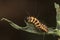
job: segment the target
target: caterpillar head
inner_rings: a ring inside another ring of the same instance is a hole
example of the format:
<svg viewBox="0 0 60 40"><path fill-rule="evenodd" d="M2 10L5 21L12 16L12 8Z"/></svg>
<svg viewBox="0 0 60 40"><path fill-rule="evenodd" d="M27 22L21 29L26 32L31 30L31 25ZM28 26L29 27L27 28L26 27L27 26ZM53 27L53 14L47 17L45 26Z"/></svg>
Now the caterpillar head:
<svg viewBox="0 0 60 40"><path fill-rule="evenodd" d="M28 18L27 16L27 22L30 22L32 20L30 15Z"/></svg>
<svg viewBox="0 0 60 40"><path fill-rule="evenodd" d="M25 21L29 23L31 23L33 18L33 16L29 16L25 18Z"/></svg>

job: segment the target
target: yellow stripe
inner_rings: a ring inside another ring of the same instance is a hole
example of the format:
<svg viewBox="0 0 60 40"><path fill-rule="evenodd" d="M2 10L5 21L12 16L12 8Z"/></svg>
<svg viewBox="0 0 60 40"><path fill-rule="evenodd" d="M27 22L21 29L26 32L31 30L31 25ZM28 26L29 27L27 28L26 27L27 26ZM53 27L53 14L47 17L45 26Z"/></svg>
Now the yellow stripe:
<svg viewBox="0 0 60 40"><path fill-rule="evenodd" d="M33 22L34 17L31 17L31 22Z"/></svg>

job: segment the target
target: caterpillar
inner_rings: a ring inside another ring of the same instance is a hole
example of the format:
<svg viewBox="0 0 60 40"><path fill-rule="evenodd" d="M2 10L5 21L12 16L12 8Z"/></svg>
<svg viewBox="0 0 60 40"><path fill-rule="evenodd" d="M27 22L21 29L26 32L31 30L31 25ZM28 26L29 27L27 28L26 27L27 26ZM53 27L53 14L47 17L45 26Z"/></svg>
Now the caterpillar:
<svg viewBox="0 0 60 40"><path fill-rule="evenodd" d="M27 18L27 22L32 23L34 24L36 28L43 30L43 31L48 32L48 30L47 26L43 24L36 18L32 16L28 16Z"/></svg>

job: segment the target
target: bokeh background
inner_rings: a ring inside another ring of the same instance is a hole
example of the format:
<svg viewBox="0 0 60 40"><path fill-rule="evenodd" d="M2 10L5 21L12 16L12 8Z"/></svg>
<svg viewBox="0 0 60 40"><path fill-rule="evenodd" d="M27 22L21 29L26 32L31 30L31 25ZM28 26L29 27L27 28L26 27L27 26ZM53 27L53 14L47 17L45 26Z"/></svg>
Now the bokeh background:
<svg viewBox="0 0 60 40"><path fill-rule="evenodd" d="M49 1L48 0L42 0L40 1L38 0L38 1L37 0L0 0L0 20L2 17L5 17L5 18L9 19L20 26L25 26L26 24L24 23L24 17L28 16L28 15L33 15L37 17L38 16L39 17L40 15L41 19L43 19L44 20L44 18L46 16L46 17L50 15L53 20L54 21L55 18L53 18L54 17L54 15L56 15L56 14L54 14L54 13L57 13L55 12L55 8L54 8L54 2L49 0ZM45 38L44 35L35 35L35 34L32 34L27 32L21 31L21 30L17 30L11 27L7 22L5 22L4 21L2 22L2 21L0 21L0 40L43 40L43 37L44 37L44 40L57 40L57 38L54 36L53 35L45 35ZM45 16L44 17L42 13L46 13L46 14L44 14ZM52 21L52 24L48 22L50 24L52 25L53 24L55 26ZM48 14L48 13L51 13L52 14L53 13L53 15ZM51 19L48 19L49 20L51 21ZM47 19L45 20L47 22L46 20L47 20ZM54 12L53 11L54 10ZM50 4L51 4L51 5ZM47 5L48 5L48 6ZM50 9L49 8L50 8ZM47 12L47 13L46 12ZM28 14L27 14L28 13ZM40 13L41 13L41 14ZM53 17L52 16L53 16ZM43 18L42 17L43 17ZM55 20L56 21L56 20Z"/></svg>

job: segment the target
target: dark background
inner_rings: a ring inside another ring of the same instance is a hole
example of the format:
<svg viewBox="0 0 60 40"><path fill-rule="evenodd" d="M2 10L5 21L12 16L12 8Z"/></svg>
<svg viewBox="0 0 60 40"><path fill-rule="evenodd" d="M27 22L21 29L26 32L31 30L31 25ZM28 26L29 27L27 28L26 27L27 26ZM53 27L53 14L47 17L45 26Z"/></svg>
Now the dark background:
<svg viewBox="0 0 60 40"><path fill-rule="evenodd" d="M56 14L55 10L54 5L55 0L50 1L52 0L39 0L41 1L37 0L0 0L0 20L3 16L4 17L11 20L12 21L17 24L21 26L25 26L24 20L24 16L25 17L29 15L32 15L36 17L38 16L38 20L39 18L42 22L43 19L44 24L45 22L47 26L54 26L55 28L56 24ZM11 27L8 23L4 22L1 21L0 24L0 40L31 40L29 39L36 40L42 40L43 39L43 35L37 35L26 32L20 31L22 30L17 30ZM51 40L55 39L54 40L58 38L51 36L53 35L49 36L51 35L45 35L45 40ZM60 3L59 1L55 1L58 3ZM27 15L27 13L28 13L28 14Z"/></svg>

